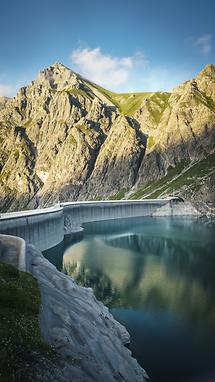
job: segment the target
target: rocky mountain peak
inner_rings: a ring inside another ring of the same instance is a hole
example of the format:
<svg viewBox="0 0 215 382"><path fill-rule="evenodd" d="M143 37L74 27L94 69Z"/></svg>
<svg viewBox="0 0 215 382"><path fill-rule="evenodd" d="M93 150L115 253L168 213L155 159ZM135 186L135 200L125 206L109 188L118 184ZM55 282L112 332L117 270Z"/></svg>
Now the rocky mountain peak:
<svg viewBox="0 0 215 382"><path fill-rule="evenodd" d="M53 89L58 90L62 90L68 87L75 87L81 80L81 78L74 72L73 71L62 64L58 62L56 62L48 67L48 68L43 69L39 74L36 80L36 84L40 84L45 85L52 88Z"/></svg>
<svg viewBox="0 0 215 382"><path fill-rule="evenodd" d="M209 64L205 66L200 72L197 77L200 77L209 76L207 75L211 76L215 76L215 66L213 64Z"/></svg>
<svg viewBox="0 0 215 382"><path fill-rule="evenodd" d="M212 64L207 64L203 69L196 77L195 79L197 83L198 89L206 94L213 99L214 99L215 95L215 66ZM213 107L214 109L214 105L213 103Z"/></svg>
<svg viewBox="0 0 215 382"><path fill-rule="evenodd" d="M71 69L67 67L63 64L60 62L56 62L50 65L50 70L51 68L54 69L60 70L64 71L65 69L71 71Z"/></svg>
<svg viewBox="0 0 215 382"><path fill-rule="evenodd" d="M193 80L189 80L182 83L172 89L172 93L183 94L187 94L195 92L199 88L200 90L208 92L210 96L210 94L214 94L215 71L215 66L212 64L208 64L201 70Z"/></svg>

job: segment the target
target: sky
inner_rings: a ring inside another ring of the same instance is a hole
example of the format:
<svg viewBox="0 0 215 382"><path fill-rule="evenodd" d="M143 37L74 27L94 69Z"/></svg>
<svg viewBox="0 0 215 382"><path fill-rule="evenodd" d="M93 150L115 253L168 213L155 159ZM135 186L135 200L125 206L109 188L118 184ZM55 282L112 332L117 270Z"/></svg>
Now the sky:
<svg viewBox="0 0 215 382"><path fill-rule="evenodd" d="M215 63L215 0L197 0L105 0L0 0L0 95L14 96L19 88L37 77L39 71L55 62L60 62L92 81L111 90L118 92L149 91L168 91L181 82L194 77L207 63Z"/></svg>

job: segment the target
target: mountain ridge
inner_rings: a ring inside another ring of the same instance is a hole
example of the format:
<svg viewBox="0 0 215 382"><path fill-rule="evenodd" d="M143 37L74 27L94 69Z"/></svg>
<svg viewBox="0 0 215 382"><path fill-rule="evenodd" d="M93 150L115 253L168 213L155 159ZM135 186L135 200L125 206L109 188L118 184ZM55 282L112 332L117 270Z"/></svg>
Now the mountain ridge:
<svg viewBox="0 0 215 382"><path fill-rule="evenodd" d="M198 174L190 181L174 188L160 187L159 179L172 179L169 174L179 175L214 153L215 129L215 67L210 63L192 80L186 81L174 88L172 92L115 93L105 89L84 78L60 63L56 63L42 70L36 79L27 86L21 88L13 99L0 98L0 207L2 211L35 207L36 196L40 195L42 205L50 205L60 199L61 201L129 197L165 196L174 194L193 199L202 193L204 201L215 204L213 193L214 189L214 159L202 163L206 163L205 176L202 172L198 183L190 193L191 183L196 184ZM146 187L150 187L151 193L147 193Z"/></svg>

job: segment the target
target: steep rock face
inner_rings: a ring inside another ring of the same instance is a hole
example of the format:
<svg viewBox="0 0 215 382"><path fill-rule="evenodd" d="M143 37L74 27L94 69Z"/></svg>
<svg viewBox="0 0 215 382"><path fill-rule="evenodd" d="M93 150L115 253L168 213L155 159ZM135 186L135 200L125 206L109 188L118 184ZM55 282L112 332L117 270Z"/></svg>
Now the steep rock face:
<svg viewBox="0 0 215 382"><path fill-rule="evenodd" d="M21 88L16 97L12 99L0 97L0 210L10 210L34 207L36 195L40 196L42 205L50 205L60 199L62 201L122 197L128 190L129 194L168 174L169 169L180 167L180 171L205 158L214 151L215 132L215 67L211 65L206 66L195 79L181 84L170 93L160 92L152 93L114 94L86 80L61 64L57 63L41 71L37 79L25 87ZM212 169L204 183L213 183Z"/></svg>
<svg viewBox="0 0 215 382"><path fill-rule="evenodd" d="M139 167L145 151L146 137L143 135L124 117L119 117L111 128L107 138L101 148L96 160L93 171L84 188L80 195L83 199L92 197L97 198L108 197L124 187L128 190L135 182Z"/></svg>
<svg viewBox="0 0 215 382"><path fill-rule="evenodd" d="M140 122L143 130L148 133L149 137L146 154L141 167L139 175L139 181L142 182L156 179L161 176L166 174L167 168L175 165L183 160L188 162L201 159L207 155L212 150L214 150L215 132L215 75L214 73L208 85L207 70L207 66L196 78L196 80L186 82L174 89L167 102L161 105L157 112L157 124L155 117L153 124L150 118L147 118L147 100L145 101L140 110L135 116Z"/></svg>
<svg viewBox="0 0 215 382"><path fill-rule="evenodd" d="M94 162L100 147L104 141L110 128L117 117L117 113L99 100L85 84L83 80L70 70L59 64L56 64L41 72L36 80L31 83L28 87L22 88L14 99L7 102L0 115L1 173L1 205L13 209L24 207L29 204L39 190L43 190L44 201L49 201L49 195L52 195L52 203L54 194L59 194L59 190L67 184L71 185L69 192L70 198L77 198L78 191L88 177L92 170Z"/></svg>
<svg viewBox="0 0 215 382"><path fill-rule="evenodd" d="M148 134L148 141L146 153L141 165L139 172L139 177L136 186L137 190L139 185L146 185L168 174L168 169L180 167L180 173L194 163L206 157L214 151L215 145L215 67L209 64L194 80L186 82L173 89L171 96L163 94L163 102L157 102L158 108L151 108L154 112L150 112L151 101L154 95L143 102L140 109L135 116L137 120L141 123L141 129ZM185 193L185 195L189 197L189 193ZM211 202L213 198L211 193ZM191 196L195 197L195 193Z"/></svg>

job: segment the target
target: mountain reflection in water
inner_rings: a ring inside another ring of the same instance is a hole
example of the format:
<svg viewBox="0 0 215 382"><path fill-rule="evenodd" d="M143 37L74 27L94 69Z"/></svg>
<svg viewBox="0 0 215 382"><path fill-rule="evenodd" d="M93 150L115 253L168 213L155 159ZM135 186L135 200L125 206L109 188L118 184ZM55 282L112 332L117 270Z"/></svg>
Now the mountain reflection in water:
<svg viewBox="0 0 215 382"><path fill-rule="evenodd" d="M201 220L161 218L139 218L137 219L123 219L116 221L97 222L85 225L85 235L83 240L70 246L65 250L63 260L63 268L65 272L73 277L79 284L92 287L97 297L110 307L116 318L126 326L132 337L131 348L134 354L150 375L152 382L184 382L195 381L196 376L206 375L215 371L215 257L214 248L215 244L214 225Z"/></svg>

